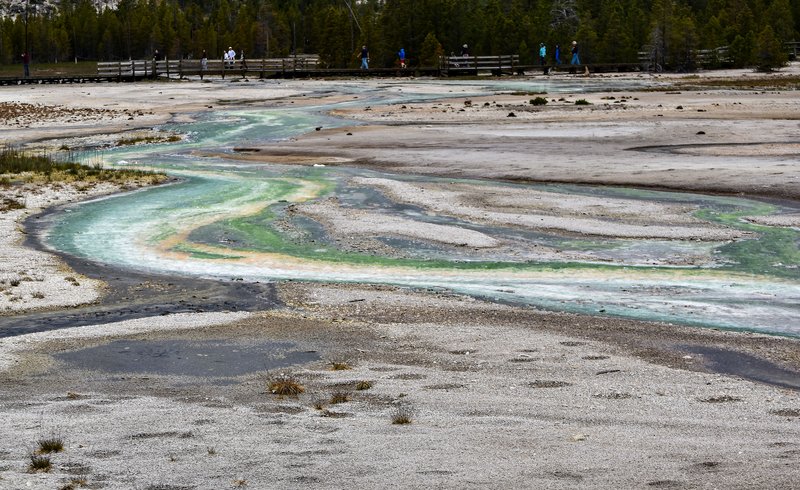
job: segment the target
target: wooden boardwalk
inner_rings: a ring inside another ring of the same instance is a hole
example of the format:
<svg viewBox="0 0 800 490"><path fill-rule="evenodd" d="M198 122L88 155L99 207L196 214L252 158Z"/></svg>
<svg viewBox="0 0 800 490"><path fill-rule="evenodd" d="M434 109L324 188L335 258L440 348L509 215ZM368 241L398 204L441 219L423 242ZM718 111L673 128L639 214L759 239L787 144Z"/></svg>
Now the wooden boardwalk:
<svg viewBox="0 0 800 490"><path fill-rule="evenodd" d="M318 57L306 55L286 58L225 61L208 59L204 64L199 60L134 60L97 63L97 73L91 75L11 77L0 78L0 85L58 84L125 82L152 79L180 79L191 77L226 79L257 78L266 79L273 78L408 77L424 76L468 77L492 74L496 76L543 73L558 73L585 74L587 67L590 73L641 70L640 64L574 65L547 66L519 64L519 55L481 56L458 56L442 57L438 66L402 69L398 67L361 69L357 68L326 68L321 66Z"/></svg>

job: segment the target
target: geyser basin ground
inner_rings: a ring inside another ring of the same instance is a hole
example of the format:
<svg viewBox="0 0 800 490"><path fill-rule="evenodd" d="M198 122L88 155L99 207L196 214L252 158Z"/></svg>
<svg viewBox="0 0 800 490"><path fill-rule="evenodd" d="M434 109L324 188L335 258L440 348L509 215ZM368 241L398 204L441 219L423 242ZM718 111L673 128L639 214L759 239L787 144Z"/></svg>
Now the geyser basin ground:
<svg viewBox="0 0 800 490"><path fill-rule="evenodd" d="M257 144L289 138L318 125L337 126L345 122L323 115L327 107L316 105L304 109L223 111L195 116L195 121L165 128L186 135L183 142L107 151L102 156L109 165L140 165L161 169L183 180L179 183L84 203L51 216L46 241L52 248L86 259L149 272L259 281L294 279L385 284L424 288L443 288L483 298L559 310L800 336L800 287L797 270L800 258L796 208L749 199L590 186L536 185L386 174L340 166L289 166L266 162L242 162L225 157L231 146ZM359 104L376 100L365 93Z"/></svg>
<svg viewBox="0 0 800 490"><path fill-rule="evenodd" d="M246 483L248 488L345 487L544 487L548 488L735 487L791 488L800 478L800 466L791 464L798 450L798 392L704 371L705 357L679 348L714 346L767 359L798 372L797 339L546 311L482 301L436 288L419 291L382 285L280 281L270 285L281 306L256 314L183 313L0 339L0 357L17 361L0 373L0 403L5 428L0 433L0 486L59 489L76 476L103 488L225 488ZM681 256L681 269L715 263L715 240L680 245L661 238L634 255L625 246L621 257L599 241L623 242L605 235L586 236L592 247L578 248L572 232L563 232L572 246L560 248L544 239L559 233L521 230L518 221L488 224L478 216L426 212L432 204L390 194L387 180L425 188L423 194L452 190L450 185L397 174L466 179L464 193L484 180L497 180L482 189L498 188L486 203L495 212L510 211L497 195L514 188L499 183L514 179L639 186L670 185L675 189L797 198L794 164L774 157L719 158L627 151L631 147L681 144L698 140L716 143L796 139L797 94L674 91L626 93L626 109L604 97L622 98L620 92L572 94L595 104L584 110L555 101L542 111L524 111L531 96L495 93L481 99L471 92L472 108L460 113L464 101L408 104L409 109L353 106L351 116L395 124L314 130L300 138L245 145L257 152L195 151L191 158L214 153L226 156L223 168L246 156L251 161L336 163L382 171L321 179L334 184L339 203L316 199L270 206L285 219L266 222L303 253L350 253L408 261L460 252L462 260L492 260L525 266L529 258L509 254L526 242L546 262L561 261L553 252L580 254L599 248L621 275L639 271L618 261L660 258L668 276ZM128 339L152 341L219 339L297 343L318 350L322 360L281 370L302 382L307 390L297 398L277 398L264 392L272 371L241 375L235 383L187 382L180 376L89 371L53 359L56 354ZM154 117L181 118L224 100L248 101L258 110L317 104L323 99L348 99L328 82L243 83L122 84L93 87L44 87L0 92L7 99L103 107L127 106L155 111ZM52 455L53 470L45 475L26 472L36 441L53 434L63 436L67 451ZM38 128L11 128L21 142L79 130L72 123L55 119L37 122ZM216 245L235 250L241 243L213 241L232 227L214 226L186 236L190 251ZM381 234L413 217L413 231L376 241L339 217L356 224L370 221ZM682 228L753 233L697 215ZM360 81L349 85L406 92L415 82ZM274 99L311 87L330 89L330 96ZM109 132L130 123L126 120L87 124L86 131ZM791 228L791 213L748 222ZM260 291L257 284L218 278L205 283L249 286L236 292ZM412 413L412 424L401 426L390 423L400 407ZM352 193L362 193L376 205L347 207ZM427 83L446 96L465 94L451 84ZM116 267L95 266L102 277L128 277ZM188 286L199 280L172 275L162 281ZM347 360L352 370L331 371L331 360ZM140 299L134 289L105 299ZM332 405L331 398L344 392L351 401ZM370 390L354 390L359 380L373 382ZM542 189L523 186L524 191L543 199ZM462 276L460 264L439 269ZM179 147L153 148L178 157ZM769 263L764 277L780 270L778 263ZM27 314L9 317L27 325ZM583 84L606 85L604 77ZM243 239L252 226L236 229ZM168 299L172 288L154 297ZM738 71L736 82L751 75Z"/></svg>

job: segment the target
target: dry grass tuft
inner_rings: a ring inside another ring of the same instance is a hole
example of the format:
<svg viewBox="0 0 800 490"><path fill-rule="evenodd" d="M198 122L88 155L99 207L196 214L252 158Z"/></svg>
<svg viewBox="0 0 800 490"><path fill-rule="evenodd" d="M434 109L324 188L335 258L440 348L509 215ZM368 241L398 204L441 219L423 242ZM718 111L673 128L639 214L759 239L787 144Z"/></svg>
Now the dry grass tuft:
<svg viewBox="0 0 800 490"><path fill-rule="evenodd" d="M333 361L330 363L332 370L336 371L347 370L352 369L352 368L347 362L343 361Z"/></svg>
<svg viewBox="0 0 800 490"><path fill-rule="evenodd" d="M268 391L273 394L281 396L297 396L305 391L305 387L293 378L286 376L282 376L270 381L268 387Z"/></svg>
<svg viewBox="0 0 800 490"><path fill-rule="evenodd" d="M409 407L403 406L399 406L392 418L392 425L406 425L412 423L412 411Z"/></svg>
<svg viewBox="0 0 800 490"><path fill-rule="evenodd" d="M336 404L343 403L347 402L351 400L350 394L343 392L337 392L333 393L329 401L330 404Z"/></svg>
<svg viewBox="0 0 800 490"><path fill-rule="evenodd" d="M63 439L59 437L51 436L52 437L38 440L38 454L46 454L51 453L60 452L64 450L64 446Z"/></svg>
<svg viewBox="0 0 800 490"><path fill-rule="evenodd" d="M360 391L367 390L372 388L373 384L371 381L363 380L362 381L358 381L355 386L355 389Z"/></svg>
<svg viewBox="0 0 800 490"><path fill-rule="evenodd" d="M52 464L49 456L42 456L35 453L30 455L29 471L34 473L39 472L49 472L52 468Z"/></svg>

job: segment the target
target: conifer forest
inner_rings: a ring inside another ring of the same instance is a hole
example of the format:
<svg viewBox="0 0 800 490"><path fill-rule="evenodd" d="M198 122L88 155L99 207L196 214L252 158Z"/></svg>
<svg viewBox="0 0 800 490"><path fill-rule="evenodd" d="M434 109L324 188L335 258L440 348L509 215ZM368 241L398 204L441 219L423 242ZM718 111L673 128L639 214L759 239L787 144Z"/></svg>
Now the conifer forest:
<svg viewBox="0 0 800 490"><path fill-rule="evenodd" d="M523 63L537 63L540 44L544 43L551 58L558 43L566 62L573 41L578 42L582 63L635 63L647 52L667 69L692 69L698 52L709 49L722 54L710 63L738 67L768 64L780 66L788 55L785 43L795 41L800 30L800 0L122 0L109 6L97 6L90 0L65 0L52 5L29 0L14 13L6 13L0 20L0 64L18 63L27 46L32 62L105 61L152 58L154 54L171 59L197 59L205 49L210 59L220 57L229 46L251 58L283 57L302 54L316 54L327 67L355 67L362 45L368 46L372 67L389 67L396 63L398 49L404 48L411 65L432 66L441 54L460 53L465 43L471 55L519 54Z"/></svg>

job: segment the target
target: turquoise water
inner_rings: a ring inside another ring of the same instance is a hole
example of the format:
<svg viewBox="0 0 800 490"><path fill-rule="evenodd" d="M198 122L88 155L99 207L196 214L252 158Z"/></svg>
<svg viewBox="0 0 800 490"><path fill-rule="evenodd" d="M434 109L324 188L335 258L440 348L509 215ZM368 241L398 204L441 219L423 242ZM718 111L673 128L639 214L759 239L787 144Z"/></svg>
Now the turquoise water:
<svg viewBox="0 0 800 490"><path fill-rule="evenodd" d="M177 183L79 204L49 218L45 240L49 246L76 256L117 266L150 272L257 281L291 279L392 284L422 288L444 288L474 296L550 309L800 336L799 230L746 224L740 217L787 212L785 208L752 200L602 187L493 185L526 190L678 204L693 207L698 218L753 234L750 239L733 241L655 240L616 239L527 231L511 226L486 225L478 220L450 217L392 201L374 188L354 182L353 177L386 179L408 183L437 183L436 179L407 176L403 177L340 167L287 166L249 163L204 155L231 152L233 147L287 139L319 126L334 127L352 123L325 116L326 105L301 109L233 108L197 116L197 122L163 127L187 135L184 142L114 149L101 155L108 165L138 165L161 169L182 179ZM512 246L482 250L456 249L432 241L377 234L373 237L394 251L384 254L339 248L337 241L315 220L293 216L286 207L333 197L347 207L433 225L454 227L504 239ZM364 91L349 85L346 90L359 95L359 105L384 100L417 100L438 97L441 91L408 93L382 90ZM538 247L552 247L585 258L543 262L532 251ZM679 267L663 265L685 256L702 257L696 264ZM487 185L478 182L458 181L466 185ZM469 90L486 90L471 84Z"/></svg>

